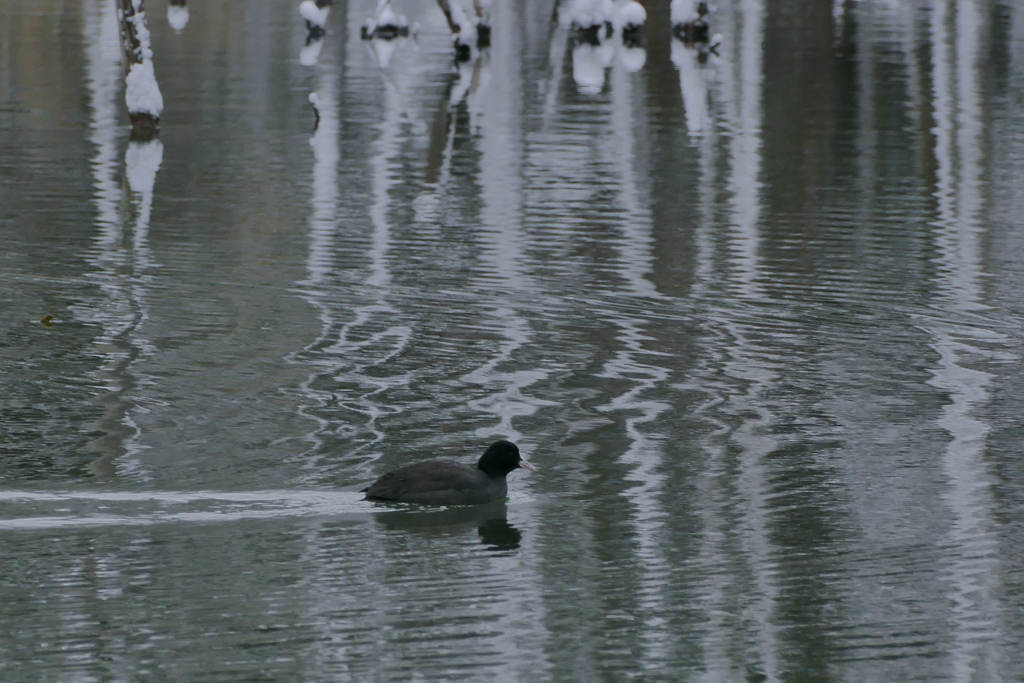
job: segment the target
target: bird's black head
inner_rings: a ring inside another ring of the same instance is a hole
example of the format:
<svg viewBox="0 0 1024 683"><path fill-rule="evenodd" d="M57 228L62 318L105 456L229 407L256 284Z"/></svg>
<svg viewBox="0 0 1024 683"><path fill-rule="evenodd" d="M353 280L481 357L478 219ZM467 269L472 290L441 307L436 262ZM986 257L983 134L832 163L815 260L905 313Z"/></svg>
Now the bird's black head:
<svg viewBox="0 0 1024 683"><path fill-rule="evenodd" d="M512 442L505 440L499 440L489 446L479 460L477 467L491 477L504 477L519 466L536 472L536 467L521 457L518 447Z"/></svg>

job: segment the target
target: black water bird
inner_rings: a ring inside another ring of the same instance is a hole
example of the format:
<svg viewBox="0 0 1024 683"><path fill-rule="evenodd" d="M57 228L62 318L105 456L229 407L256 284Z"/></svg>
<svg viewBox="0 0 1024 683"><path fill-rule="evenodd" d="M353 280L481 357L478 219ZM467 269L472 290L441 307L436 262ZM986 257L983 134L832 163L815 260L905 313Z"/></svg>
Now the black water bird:
<svg viewBox="0 0 1024 683"><path fill-rule="evenodd" d="M365 500L400 502L433 505L474 505L488 503L505 498L507 494L507 475L519 467L536 472L536 467L523 458L516 444L506 440L499 440L488 447L475 466L444 460L431 460L412 464L384 474L363 491L366 495Z"/></svg>

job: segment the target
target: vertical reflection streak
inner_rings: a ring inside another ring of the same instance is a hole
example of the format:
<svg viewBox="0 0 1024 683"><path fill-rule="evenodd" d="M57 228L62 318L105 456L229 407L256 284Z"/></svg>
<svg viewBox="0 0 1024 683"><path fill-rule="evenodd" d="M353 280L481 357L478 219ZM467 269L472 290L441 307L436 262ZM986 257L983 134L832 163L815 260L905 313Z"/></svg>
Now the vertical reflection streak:
<svg viewBox="0 0 1024 683"><path fill-rule="evenodd" d="M963 224L956 232L958 267L950 270L958 275L956 286L957 307L967 311L971 306L983 310L981 280L982 270L980 221L983 207L981 194L982 174L982 108L978 86L982 76L978 70L980 55L980 12L975 0L965 0L957 4L955 74L955 82L957 106L955 119L956 127L957 180L955 184L956 202Z"/></svg>
<svg viewBox="0 0 1024 683"><path fill-rule="evenodd" d="M916 7L910 4L900 3L894 8L895 18L900 27L900 39L899 44L904 66L906 70L906 91L907 95L905 103L908 119L919 127L923 126L920 122L925 113L925 109L922 103L923 96L922 89L922 69L916 55L917 47L917 34L918 28L915 21L915 15Z"/></svg>
<svg viewBox="0 0 1024 683"><path fill-rule="evenodd" d="M387 289L391 281L391 275L388 266L388 255L391 243L391 229L388 221L387 212L390 205L390 192L394 182L390 170L391 162L399 156L400 127L402 116L402 100L400 92L387 73L382 72L385 98L384 108L385 114L379 126L380 136L377 144L378 152L371 157L373 200L370 210L370 216L373 229L370 269L368 284L379 290ZM381 304L390 308L382 299Z"/></svg>
<svg viewBox="0 0 1024 683"><path fill-rule="evenodd" d="M627 480L635 484L623 493L634 509L632 524L636 541L639 573L640 611L644 616L642 638L645 662L653 668L666 659L671 641L667 633L668 613L664 592L668 567L659 540L666 514L660 500L664 478L660 471L662 461L660 444L642 431L642 426L652 422L669 407L668 403L643 397L669 378L669 370L649 362L658 355L644 347L650 337L644 329L651 323L642 317L620 312L614 315L612 322L619 328L616 336L620 349L604 366L599 376L632 382L633 386L597 409L625 413L624 426L630 445L617 459L628 468ZM637 300L640 311L660 295L649 277L653 270L651 213L640 197L639 186L649 186L638 181L634 165L636 158L634 95L632 79L624 64L617 59L612 68L611 85L610 133L602 150L605 161L614 171L617 199L622 217L619 223L622 238L615 240L619 276L625 284L623 294Z"/></svg>
<svg viewBox="0 0 1024 683"><path fill-rule="evenodd" d="M361 305L348 304L341 308L335 302L329 330L303 351L309 356L309 363L321 368L305 383L318 404L331 403L320 425L334 424L337 431L358 440L359 444L345 452L346 476L363 480L371 476L371 463L381 456L374 448L386 438L379 422L383 418L401 411L402 407L385 405L380 396L392 388L409 385L410 373L379 372L380 368L408 348L412 337L412 327L397 321L400 312L392 305L392 278L390 269L391 231L388 215L392 201L391 194L397 178L393 165L401 159L403 138L402 125L406 117L400 90L386 70L379 69L383 97L381 118L376 128L378 136L368 160L372 199L368 208L371 230L369 244L359 244L366 257L368 270L364 284L354 286L355 296L366 302ZM318 213L315 201L325 201L324 209L338 210L336 179L331 194L314 201L314 221ZM311 457L308 464L313 476L322 476L323 468L314 468L319 457ZM324 292L324 302L333 301L339 292L333 288ZM327 157L324 166L326 176L331 165L336 169L338 160ZM320 255L309 261L316 268L322 268ZM318 392L311 390L314 383L326 387ZM322 239L314 230L310 238ZM365 49L358 42L352 49ZM325 273L310 273L322 279ZM336 230L336 224L323 227Z"/></svg>
<svg viewBox="0 0 1024 683"><path fill-rule="evenodd" d="M86 43L86 66L91 116L90 127L92 131L90 139L97 149L91 164L93 173L94 201L97 213L96 225L100 231L94 241L102 251L115 249L120 243L120 219L118 207L121 200L120 188L115 180L119 111L117 101L122 70L118 40L116 19L112 4L101 0L85 0L83 11L83 38ZM110 254L102 253L97 257L97 266L102 258L110 258Z"/></svg>
<svg viewBox="0 0 1024 683"><path fill-rule="evenodd" d="M322 482L324 460L334 454L325 448L326 436L340 430L356 430L338 416L337 404L345 404L365 419L371 434L370 440L345 453L346 478L364 481L371 479L372 459L358 460L355 454L382 439L373 422L380 413L372 401L375 387L368 395L346 396L336 385L350 380L360 385L360 392L368 380L357 365L365 345L372 352L372 339L363 342L349 341L365 326L374 323L376 314L391 310L379 301L349 309L347 296L339 297L339 253L343 248L339 235L342 208L339 172L342 134L339 53L332 49L323 54L318 49L315 63L318 125L308 142L313 154L306 277L299 285L303 298L313 307L322 326L319 336L289 359L314 368L299 388L305 401L297 410L316 424L306 437L313 444L302 457L307 481ZM337 538L330 524L312 520L302 532L304 542L301 563L314 569L299 581L310 597L305 616L316 630L316 638L304 651L306 680L356 681L350 669L352 658L368 654L379 657L383 645L354 642L349 631L355 618L377 631L383 620L380 610L366 610L367 597L363 591L338 590L337 585L375 586L367 567L380 568L386 551L369 523L366 532L353 532L347 551L365 557L365 563L337 563ZM370 275L379 282L388 282L386 240L380 239L378 225L369 248ZM385 206L377 210L379 216L386 211L386 193L382 201L380 188L375 183L375 200ZM343 27L352 17L339 15ZM371 287L370 299L381 294Z"/></svg>
<svg viewBox="0 0 1024 683"><path fill-rule="evenodd" d="M467 103L475 119L479 149L480 238L483 273L472 286L480 291L488 315L504 339L496 354L461 380L494 389L492 395L469 402L471 408L496 415L498 426L478 428L477 436L502 435L522 445L523 438L512 421L532 415L542 406L555 404L525 393L528 388L548 377L549 371L515 362L517 351L533 342L530 321L522 315L516 301L522 296L541 297L540 289L523 267L525 256L523 229L523 81L521 69L525 28L523 16L512 3L495 3L492 7L492 43L487 53L479 57L481 62ZM519 587L505 599L493 605L503 636L491 639L488 646L502 652L503 670L515 672L508 680L527 680L548 667L538 665L530 644L531 630L523 624L522 614L531 614L537 621L544 618L545 603L536 588L543 584L535 567L523 561L522 554L496 556L489 563L496 574L517 576ZM535 509L527 507L517 511L530 527L539 523ZM532 483L528 477L520 477L516 486L526 488ZM528 441L525 456L530 458Z"/></svg>
<svg viewBox="0 0 1024 683"><path fill-rule="evenodd" d="M729 427L714 413L726 400L727 387L715 378L723 361L721 350L729 341L723 332L707 326L714 338L703 344L709 356L699 361L693 372L693 378L680 387L705 395L707 399L693 408L693 416L709 424L713 429L702 445L708 457L704 471L697 481L698 501L696 507L700 512L704 528L697 553L703 577L701 585L702 601L706 620L702 630L701 648L705 681L729 681L733 674L729 666L729 644L732 634L728 618L728 599L730 584L727 568L726 541L729 529L728 511L731 502L723 484L727 471L726 450L720 443L728 438ZM710 126L700 140L699 151L698 218L694 239L695 269L692 296L696 301L705 301L715 296L714 288L716 255L714 238L718 155L721 139L717 126Z"/></svg>
<svg viewBox="0 0 1024 683"><path fill-rule="evenodd" d="M130 234L125 228L132 214L124 204L129 197L116 182L120 108L117 100L123 75L114 4L97 0L84 0L82 8L82 36L85 49L85 67L90 109L90 141L95 147L91 165L96 231L85 260L96 269L91 275L102 294L96 302L75 306L76 317L99 326L97 349L102 361L95 374L104 392L93 400L104 410L95 427L102 435L89 444L98 454L88 465L95 477L151 479L139 461L141 428L136 423L132 412L144 410L128 393L146 379L131 366L154 349L138 332L147 317L145 272L150 264L147 238L155 177L163 150L158 140L141 146L133 142L126 153L126 176L137 219ZM111 613L105 601L121 596L126 559L119 554L97 552L91 541L88 548L77 548L81 557L58 573L58 589L50 596L57 618L60 639L75 646L66 648L66 670L83 671L82 662L99 662L106 652L124 649L122 635L103 628ZM88 669L127 676L117 664Z"/></svg>
<svg viewBox="0 0 1024 683"><path fill-rule="evenodd" d="M529 344L532 336L529 323L509 298L526 293L535 294L537 287L523 270L522 202L523 188L521 164L522 152L519 142L523 128L519 115L522 110L522 83L519 68L521 57L518 18L507 5L493 7L495 39L488 53L480 56L467 104L479 131L480 161L479 181L481 201L481 257L484 273L476 285L493 304L485 310L504 339L497 354L481 366L463 376L462 381L486 387L498 387L494 394L468 402L471 408L495 415L499 422L496 427L480 427L475 433L482 437L501 435L519 443L523 437L513 425L513 419L533 415L540 406L554 404L523 394L526 388L546 378L549 372L537 368L504 371L498 368L512 361L517 350Z"/></svg>
<svg viewBox="0 0 1024 683"><path fill-rule="evenodd" d="M853 7L857 29L855 38L856 44L856 131L858 187L858 216L856 233L863 235L863 226L867 225L876 202L875 190L878 161L878 137L876 123L876 88L875 77L876 63L874 49L877 37L869 12L861 5Z"/></svg>
<svg viewBox="0 0 1024 683"><path fill-rule="evenodd" d="M776 448L774 439L761 435L774 421L762 398L777 377L759 358L758 345L747 341L742 323L725 322L734 343L725 367L727 375L749 383L746 394L733 399L736 414L756 414L756 419L745 421L732 438L742 449L737 487L746 500L741 544L750 563L758 596L749 607L757 628L756 640L767 680L777 680L781 671L778 659L779 646L774 621L778 591L774 579L773 550L768 531L768 473L763 459ZM744 296L761 298L759 252L760 195L764 16L762 0L742 0L738 6L741 26L732 56L735 76L733 89L739 101L725 96L727 110L732 114L730 157L731 222L734 230L732 264L738 280L738 289Z"/></svg>
<svg viewBox="0 0 1024 683"><path fill-rule="evenodd" d="M948 585L953 631L953 681L1003 680L1001 645L1004 641L999 611L1000 571L994 515L993 482L985 458L990 425L975 414L992 400L989 389L993 374L966 366L973 359L1011 360L1010 356L992 348L1003 336L976 324L936 321L925 324L939 357L929 383L947 393L949 400L937 424L952 437L942 456L942 469L948 483L942 498L954 517L946 536L944 577ZM972 1L958 2L952 15L949 0L936 0L931 7L932 70L935 131L937 222L936 283L940 306L959 319L985 309L981 280L984 274L980 245L982 108L977 87L981 25L978 6Z"/></svg>
<svg viewBox="0 0 1024 683"><path fill-rule="evenodd" d="M728 400L730 389L720 378L720 368L724 364L725 348L733 341L717 323L717 314L705 328L712 338L701 345L707 354L697 362L692 379L682 387L708 396L693 409L694 416L713 427L702 444L708 459L696 485L698 499L696 507L702 519L703 531L697 553L702 580L700 588L702 606L706 621L703 625L701 643L703 681L718 683L731 680L736 672L731 665L731 642L736 636L733 626L735 615L731 614L730 596L739 577L730 577L729 549L731 497L726 485L729 468L725 443L731 427L717 415ZM710 124L700 140L699 220L695 232L695 271L692 292L695 299L709 302L718 296L715 286L719 275L716 268L715 217L718 160L716 153L721 143L720 128ZM726 63L721 70L721 78L716 85L721 93L729 93L735 77L731 63ZM732 8L728 7L722 12L726 45L734 45L737 39L731 17ZM673 43L673 55L678 58L685 57L683 43ZM683 88L683 102L689 124L691 105ZM716 112L716 116L727 121L729 116L724 112ZM682 86L685 75L677 62Z"/></svg>
<svg viewBox="0 0 1024 683"><path fill-rule="evenodd" d="M751 337L754 330L734 310L711 303L709 332L717 338L711 358L701 364L700 388L711 396L699 410L715 429L708 442L709 463L698 489L709 498L701 507L706 525L700 560L709 576L705 591L709 621L703 643L706 681L730 680L753 663L748 652L733 653L728 641L736 635L727 620L752 624L756 659L766 680L778 680L782 671L776 620L778 590L775 577L774 549L770 536L770 472L764 458L776 449L777 441L767 434L775 420L764 399L778 377L764 357L770 353ZM762 300L759 225L761 218L761 161L764 6L760 0L743 0L718 12L723 31L722 52L723 67L715 84L720 90L725 128L729 136L729 226L726 285L751 302ZM749 569L753 583L748 598L733 614L725 601L742 579L729 561L730 544L736 544L743 565ZM703 246L698 233L698 277L707 277L714 272L712 246ZM730 443L739 453L735 464L729 459ZM735 494L726 490L730 477L736 488ZM698 283L700 290L711 291L710 284Z"/></svg>
<svg viewBox="0 0 1024 683"><path fill-rule="evenodd" d="M333 58L317 65L316 91L318 123L309 143L313 153L311 212L309 218L309 239L306 265L307 277L300 285L303 296L316 312L321 324L321 334L303 351L308 352L331 343L334 332L340 324L331 302L330 279L335 267L336 236L339 204L338 177L340 124L338 114L337 70ZM325 375L332 376L344 366L346 359L335 356L321 355L317 359L318 369L300 385L300 391L306 399L312 399L315 403L300 405L297 410L298 414L315 422L317 426L305 437L314 444L305 460L305 467L310 470L316 469L322 457L323 434L330 430L330 420L312 408L329 404L332 392L317 389L318 379Z"/></svg>
<svg viewBox="0 0 1024 683"><path fill-rule="evenodd" d="M759 269L760 238L757 227L760 219L761 125L762 115L761 106L764 18L764 7L761 0L742 0L728 19L740 26L729 25L732 40L727 43L726 58L730 77L724 79L723 97L730 134L729 154L732 161L729 183L733 233L731 244L733 266L738 276L737 288L742 295L757 297L755 279Z"/></svg>
<svg viewBox="0 0 1024 683"><path fill-rule="evenodd" d="M614 168L617 181L617 198L624 215L619 227L623 237L617 241L616 247L620 254L619 276L628 284L627 292L632 297L662 298L650 278L654 268L652 250L653 242L650 212L645 201L641 201L639 187L649 187L650 183L641 183L637 178L634 163L638 159L634 129L637 124L634 120L634 102L640 98L634 94L633 78L624 65L617 61L612 67L611 100L611 133L606 150L609 165Z"/></svg>
<svg viewBox="0 0 1024 683"><path fill-rule="evenodd" d="M380 319L395 315L397 311L390 302L391 277L389 257L392 241L391 228L387 214L391 202L390 193L395 181L391 173L391 164L400 157L402 109L401 95L394 83L384 74L385 114L380 123L377 151L370 160L373 198L369 213L372 227L372 238L369 251L369 275L366 281L373 303L355 308L355 318L340 331L339 339L327 352L349 358L352 351L365 349L371 353L365 362L356 364L345 372L345 379L356 379L370 390L359 397L354 407L366 416L365 426L372 438L357 450L371 448L386 438L377 423L381 417L401 410L383 406L377 397L391 387L406 385L409 380L408 374L379 378L364 371L384 363L404 351L411 342L412 332L410 326L399 324L388 325L383 331L372 333L364 342L351 339L362 331L358 328L374 326ZM373 350L376 344L385 344L381 350ZM372 459L381 455L375 452Z"/></svg>
<svg viewBox="0 0 1024 683"><path fill-rule="evenodd" d="M764 396L777 378L777 374L768 369L756 356L756 346L745 339L740 325L725 323L733 337L735 346L729 350L729 359L725 365L725 375L748 382L747 392L730 398L730 410L735 414L754 414L756 418L745 420L741 427L733 431L730 439L741 448L736 486L745 502L740 538L740 544L749 563L753 575L756 597L748 604L749 615L756 625L757 648L767 680L778 680L780 672L778 635L776 631L775 618L778 590L774 579L775 565L772 559L774 552L768 527L769 472L764 460L777 446L776 439L762 435L774 422L771 412L764 407Z"/></svg>
<svg viewBox="0 0 1024 683"><path fill-rule="evenodd" d="M83 9L83 38L86 48L86 66L92 116L90 141L97 147L91 163L98 232L86 260L97 269L95 277L107 301L93 307L78 306L75 313L84 320L98 324L102 332L96 343L104 361L96 373L106 392L93 400L104 409L97 428L104 435L91 442L91 448L100 454L88 466L94 475L105 477L130 475L148 480L137 457L143 448L139 443L141 432L131 412L143 409L127 395L142 379L131 368L141 356L152 354L152 346L138 334L138 327L147 319L145 272L150 264L147 238L155 177L162 155L162 144L157 140L146 143L131 143L126 153L126 176L135 210L136 221L130 233L124 229L132 213L124 204L127 197L115 181L119 114L117 99L123 75L116 19L111 3L86 0Z"/></svg>
<svg viewBox="0 0 1024 683"><path fill-rule="evenodd" d="M163 145L159 138L145 142L130 142L125 156L125 171L133 202L136 219L132 230L130 295L135 316L135 321L130 330L130 342L133 359L125 368L125 376L131 378L130 383L134 386L145 385L146 379L142 373L131 368L141 357L154 355L156 348L138 331L149 318L148 287L150 277L147 273L153 266L148 237L156 176L162 163ZM121 474L127 474L146 479L151 478L143 470L138 455L148 447L140 443L142 431L135 422L132 411L149 411L134 400L124 417L124 423L132 430L124 445L125 452L118 462L118 468Z"/></svg>
<svg viewBox="0 0 1024 683"><path fill-rule="evenodd" d="M700 64L701 54L695 46L688 46L674 36L671 41L671 60L678 71L682 99L687 128L692 136L705 134L711 127L712 121L708 99L708 64ZM708 62L712 60L709 55Z"/></svg>
<svg viewBox="0 0 1024 683"><path fill-rule="evenodd" d="M692 293L695 299L704 299L712 294L710 286L713 280L716 260L714 240L714 233L716 198L716 168L718 161L718 151L721 145L721 137L718 130L712 126L699 140L698 152L699 166L698 201L698 218L695 231L695 269Z"/></svg>
<svg viewBox="0 0 1024 683"><path fill-rule="evenodd" d="M552 29L549 46L548 57L548 67L549 75L548 79L544 84L544 102L542 120L546 128L552 122L560 100L560 87L564 72L564 67L570 35L567 27L557 26Z"/></svg>

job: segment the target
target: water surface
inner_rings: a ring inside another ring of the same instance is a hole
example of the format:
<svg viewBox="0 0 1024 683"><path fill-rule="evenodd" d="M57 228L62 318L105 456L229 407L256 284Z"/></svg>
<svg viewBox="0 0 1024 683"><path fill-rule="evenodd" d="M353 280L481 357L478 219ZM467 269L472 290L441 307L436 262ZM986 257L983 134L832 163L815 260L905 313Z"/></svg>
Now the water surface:
<svg viewBox="0 0 1024 683"><path fill-rule="evenodd" d="M455 65L443 15L430 3L401 3L419 35L390 43L358 38L372 1L335 4L324 40L312 44L292 2L194 2L184 30L170 27L162 4L149 4L157 74L166 104L157 141L129 142L112 2L48 0L0 5L0 675L4 681L257 680L602 680L997 681L1024 677L1024 470L1019 463L1024 439L1024 118L1024 13L1011 2L719 3L710 21L722 44L710 55L671 38L667 2L651 2L644 50L579 45L553 20L551 0L495 4L493 46ZM365 504L357 491L387 469L434 455L471 461L496 437L513 438L541 472L512 474L509 501L473 509L427 510ZM321 102L316 129L308 93Z"/></svg>

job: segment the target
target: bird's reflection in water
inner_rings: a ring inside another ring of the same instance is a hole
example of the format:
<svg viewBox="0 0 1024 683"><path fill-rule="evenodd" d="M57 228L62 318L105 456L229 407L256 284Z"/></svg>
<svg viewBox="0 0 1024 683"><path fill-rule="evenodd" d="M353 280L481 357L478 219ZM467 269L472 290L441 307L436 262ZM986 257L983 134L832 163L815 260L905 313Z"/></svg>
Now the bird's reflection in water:
<svg viewBox="0 0 1024 683"><path fill-rule="evenodd" d="M522 533L504 518L487 520L477 529L483 544L487 546L487 550L513 550L519 548L522 537Z"/></svg>
<svg viewBox="0 0 1024 683"><path fill-rule="evenodd" d="M522 533L507 521L507 506L503 501L484 505L463 506L434 509L421 506L403 504L397 505L378 503L379 506L395 507L395 511L378 514L375 518L389 530L398 530L426 534L448 535L452 532L475 527L483 544L490 550L513 550L519 548L522 537Z"/></svg>

